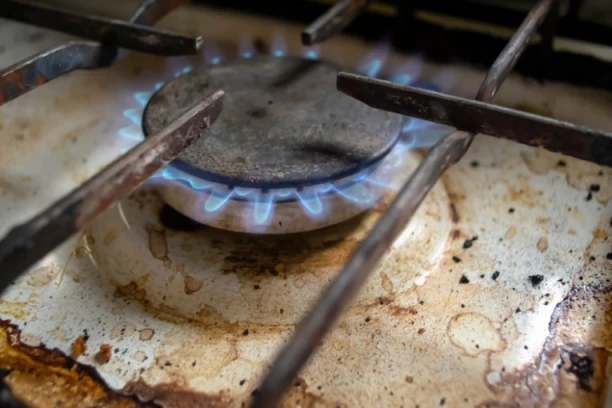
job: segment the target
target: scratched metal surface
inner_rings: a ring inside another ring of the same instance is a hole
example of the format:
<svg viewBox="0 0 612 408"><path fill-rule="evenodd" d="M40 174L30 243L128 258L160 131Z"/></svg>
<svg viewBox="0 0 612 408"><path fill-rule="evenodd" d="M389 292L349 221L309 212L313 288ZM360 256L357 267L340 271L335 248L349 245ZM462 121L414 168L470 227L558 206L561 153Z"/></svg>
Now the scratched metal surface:
<svg viewBox="0 0 612 408"><path fill-rule="evenodd" d="M381 264L362 293L324 343L285 400L285 406L535 406L602 406L610 372L608 357L612 343L611 300L612 170L484 136L478 136L468 155L443 178ZM368 215L338 227L282 239L268 238L264 240L206 229L184 233L163 227L159 222L160 198L144 188L48 257L13 286L0 303L0 316L18 326L23 344L41 347L35 360L30 349L0 342L0 365L13 367L11 386L21 391L51 383L42 375L37 382L26 376L28 364L53 365L39 355L54 348L71 355L74 342L87 331L86 350L76 361L92 367L110 388L163 404L238 406L247 400L273 356L302 314L383 210L388 197ZM128 123L122 111L134 106L133 94L185 63L132 54L115 67L102 71L73 73L1 108L0 123L4 149L0 149L0 231L28 218L98 170L131 142L116 135ZM612 131L612 97L602 93L510 77L495 100L500 103ZM176 11L159 26L205 35L230 52L241 37L258 37L271 44L276 34L285 33L290 53L299 53L299 27L263 19L199 9ZM20 46L0 52L2 66L66 39L59 35L2 21L0 37L14 39ZM484 73L467 68L411 64L412 68L450 92L469 97L474 95ZM321 48L321 56L356 65L372 46L345 38L335 38ZM110 389L90 387L82 395L58 386L53 397L31 401L40 407L110 393ZM419 152L408 152L403 166L406 174L420 160ZM110 399L97 399L107 406L132 406L135 401ZM102 344L111 345L111 359L105 364L97 355ZM129 14L129 2L121 3L107 13ZM389 70L407 60L391 54L386 65Z"/></svg>

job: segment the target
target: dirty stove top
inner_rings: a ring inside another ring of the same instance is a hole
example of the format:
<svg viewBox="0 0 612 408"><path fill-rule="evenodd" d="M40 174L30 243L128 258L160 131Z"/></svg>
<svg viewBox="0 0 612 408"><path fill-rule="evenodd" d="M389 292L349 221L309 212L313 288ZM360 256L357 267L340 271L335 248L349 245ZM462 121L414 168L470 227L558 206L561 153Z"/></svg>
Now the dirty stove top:
<svg viewBox="0 0 612 408"><path fill-rule="evenodd" d="M612 263L612 170L479 134L466 156L443 177L386 255L354 303L326 339L285 398L283 406L487 406L517 403L523 406L598 406L603 403L608 381ZM178 402L238 407L247 402L278 349L386 207L396 189L423 157L421 153L449 129L409 119L394 151L396 169L381 200L372 209L351 220L320 230L284 236L258 236L192 224L163 202L155 178L42 261L12 286L0 303L2 322L0 365L13 368L6 378L15 394L38 406L54 406L66 401L88 401L110 406L135 406L137 400L172 406ZM5 232L14 224L26 220L75 187L142 138L141 113L156 85L202 64L248 57L245 42L259 40L267 54L317 57L368 71L380 66L380 75L404 72L452 94L472 97L484 73L468 67L435 65L348 37L336 36L317 49L302 49L299 43L301 27L273 20L203 8L181 8L163 20L159 26L205 37L204 54L197 59L156 57L132 52L110 69L71 73L3 106L0 124L4 140L0 163L0 226ZM612 96L599 91L546 84L511 75L497 97L496 103L611 131ZM14 42L0 53L3 66L66 40L67 36L3 20L0 34ZM126 16L135 4L118 4L96 12ZM79 364L73 369L70 354Z"/></svg>

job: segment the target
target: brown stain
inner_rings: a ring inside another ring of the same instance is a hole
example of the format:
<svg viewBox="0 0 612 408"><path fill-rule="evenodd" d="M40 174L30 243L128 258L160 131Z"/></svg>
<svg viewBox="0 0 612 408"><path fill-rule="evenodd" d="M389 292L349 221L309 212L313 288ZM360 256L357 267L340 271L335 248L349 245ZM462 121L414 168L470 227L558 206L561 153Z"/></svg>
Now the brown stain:
<svg viewBox="0 0 612 408"><path fill-rule="evenodd" d="M26 198L26 194L18 188L13 185L14 184L10 182L2 177L0 177L0 189L1 189L14 196L17 198L22 199Z"/></svg>
<svg viewBox="0 0 612 408"><path fill-rule="evenodd" d="M99 350L96 354L95 356L95 360L98 364L102 365L107 363L111 360L112 356L112 347L108 344L104 344L100 345Z"/></svg>
<svg viewBox="0 0 612 408"><path fill-rule="evenodd" d="M134 398L111 390L92 367L79 364L55 348L51 350L43 346L32 347L22 343L19 329L6 320L0 320L0 367L10 372L4 379L14 395L29 406L40 408L53 408L61 406L96 406L112 408L118 408L155 407L146 401L139 402Z"/></svg>
<svg viewBox="0 0 612 408"><path fill-rule="evenodd" d="M5 128L3 132L3 137L12 142L0 150L0 158L5 164L14 162L22 155L27 155L42 140L42 136L48 127L45 119L35 120L16 117L10 122L5 122Z"/></svg>
<svg viewBox="0 0 612 408"><path fill-rule="evenodd" d="M489 387L498 395L504 393L506 397L498 403L515 404L519 406L584 407L602 407L607 378L606 367L612 354L609 350L612 346L612 288L600 286L581 286L573 287L566 297L555 307L548 325L548 336L542 349L534 361L515 371L502 373L500 382ZM585 362L580 370L574 363L578 360Z"/></svg>
<svg viewBox="0 0 612 408"><path fill-rule="evenodd" d="M344 264L347 258L357 245L358 241L350 235L357 223L353 220L334 227L312 232L279 236L257 236L235 233L227 233L205 229L201 233L215 233L217 239L213 240L213 246L220 251L227 252L222 268L223 273L236 274L241 281L249 288L254 284L261 284L263 279L284 279L290 275L299 275L322 269L337 270Z"/></svg>
<svg viewBox="0 0 612 408"><path fill-rule="evenodd" d="M77 126L67 132L61 137L59 145L56 147L61 148L66 147L63 145L69 144L73 144L77 142L79 136L83 133L87 131L87 130L96 126L102 122L102 118L96 117L83 124Z"/></svg>
<svg viewBox="0 0 612 408"><path fill-rule="evenodd" d="M600 228L598 228L592 231L593 239L600 240L606 240L608 237L608 233L604 230Z"/></svg>
<svg viewBox="0 0 612 408"><path fill-rule="evenodd" d="M155 333L156 332L152 329L150 329L146 328L148 329L143 329L139 331L139 340L144 341L148 341L152 339Z"/></svg>
<svg viewBox="0 0 612 408"><path fill-rule="evenodd" d="M452 240L456 240L460 238L461 236L461 231L458 229L456 229L452 231L451 236Z"/></svg>
<svg viewBox="0 0 612 408"><path fill-rule="evenodd" d="M612 169L577 159L546 151L542 149L533 149L533 150L522 152L521 157L524 162L532 173L541 175L553 171L564 173L566 177L567 184L575 189L583 192L586 197L592 185L598 185L600 189L596 192L592 192L592 197L602 204L606 204L612 197Z"/></svg>
<svg viewBox="0 0 612 408"><path fill-rule="evenodd" d="M27 302L17 302L7 301L0 298L0 313L4 316L11 316L19 320L24 321L28 320L29 314L27 307L28 306Z"/></svg>
<svg viewBox="0 0 612 408"><path fill-rule="evenodd" d="M72 357L76 359L82 355L87 349L86 343L84 338L83 336L79 336L74 342L72 348Z"/></svg>
<svg viewBox="0 0 612 408"><path fill-rule="evenodd" d="M108 245L114 241L118 236L118 232L114 229L112 229L104 236L103 240L103 244Z"/></svg>
<svg viewBox="0 0 612 408"><path fill-rule="evenodd" d="M128 296L140 301L144 300L146 296L146 291L144 288L140 288L136 282L130 282L129 284L122 286L117 287L117 292L115 293L115 297Z"/></svg>
<svg viewBox="0 0 612 408"><path fill-rule="evenodd" d="M547 250L548 248L548 239L545 237L541 237L537 242L536 246L539 252L543 252Z"/></svg>
<svg viewBox="0 0 612 408"><path fill-rule="evenodd" d="M188 296L197 292L202 288L203 284L203 280L194 278L186 274L183 275L184 279L184 291Z"/></svg>
<svg viewBox="0 0 612 408"><path fill-rule="evenodd" d="M146 229L148 235L149 247L150 252L154 258L164 261L168 260L168 249L165 232L165 229L153 224L147 224Z"/></svg>
<svg viewBox="0 0 612 408"><path fill-rule="evenodd" d="M225 322L225 320L222 315L222 314L212 307L213 306L205 305L200 311L196 313L196 318L198 322L206 324L213 324L217 325Z"/></svg>
<svg viewBox="0 0 612 408"><path fill-rule="evenodd" d="M138 380L127 383L121 392L131 395L135 395L142 400L153 402L165 408L192 408L197 407L218 408L233 407L232 400L228 397L224 396L223 393L215 394L207 394L184 390L179 385L171 383L161 384L151 386L147 384L139 378Z"/></svg>
<svg viewBox="0 0 612 408"><path fill-rule="evenodd" d="M59 268L55 265L46 265L34 269L27 274L26 279L27 284L33 287L39 288L45 286L51 282L55 279L59 272Z"/></svg>
<svg viewBox="0 0 612 408"><path fill-rule="evenodd" d="M450 211L451 219L453 223L458 223L460 220L459 214L455 205L455 203L451 202L450 205Z"/></svg>
<svg viewBox="0 0 612 408"><path fill-rule="evenodd" d="M309 392L309 387L306 381L302 378L298 378L291 384L293 385L289 388L279 404L279 408L293 408L297 407L306 408L346 408L348 405L337 403L324 399L322 395L317 395L314 390Z"/></svg>
<svg viewBox="0 0 612 408"><path fill-rule="evenodd" d="M515 226L511 226L506 232L504 236L504 239L509 240L511 239L515 236L517 232L517 228Z"/></svg>
<svg viewBox="0 0 612 408"><path fill-rule="evenodd" d="M485 316L478 313L469 312L467 313L460 313L452 317L448 324L446 332L452 344L461 349L468 355L472 357L484 352L493 352L503 350L506 346L506 342L490 320Z"/></svg>
<svg viewBox="0 0 612 408"><path fill-rule="evenodd" d="M382 272L380 273L381 279L381 285L385 291L386 291L390 293L393 291L393 284L392 282L386 273Z"/></svg>

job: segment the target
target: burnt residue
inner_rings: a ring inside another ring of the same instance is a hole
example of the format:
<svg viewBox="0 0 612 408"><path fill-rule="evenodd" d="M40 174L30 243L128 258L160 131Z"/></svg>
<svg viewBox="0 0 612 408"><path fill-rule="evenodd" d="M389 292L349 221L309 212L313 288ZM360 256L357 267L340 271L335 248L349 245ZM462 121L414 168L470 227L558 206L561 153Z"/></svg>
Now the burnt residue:
<svg viewBox="0 0 612 408"><path fill-rule="evenodd" d="M612 345L610 305L612 301L612 288L600 285L581 285L571 289L565 298L556 305L548 324L548 334L543 347L533 362L516 371L502 373L502 381L491 388L495 391L499 391L499 387L508 387L513 390L507 399L521 406L545 405L554 406L600 406L606 383L606 366L610 356L609 350ZM586 330L582 322L587 322L590 329Z"/></svg>
<svg viewBox="0 0 612 408"><path fill-rule="evenodd" d="M215 246L220 250L227 250L222 269L223 274L235 274L242 278L256 279L251 285L261 285L261 278L285 279L291 274L308 272L320 265L341 264L343 260L357 245L357 241L349 237L354 228L358 225L358 219L333 226L334 235L326 237L326 232L333 229L325 229L307 233L285 235L281 236L259 236L250 234L223 232L219 232L219 239L215 241Z"/></svg>
<svg viewBox="0 0 612 408"><path fill-rule="evenodd" d="M451 201L450 206L451 219L453 223L458 223L460 219L459 216L459 214L456 207L454 203L452 203Z"/></svg>
<svg viewBox="0 0 612 408"><path fill-rule="evenodd" d="M162 384L150 386L140 379L129 383L122 390L125 394L135 395L142 400L151 401L165 408L187 408L198 407L219 408L232 406L232 400L221 393L217 394L209 394L183 390L177 384Z"/></svg>
<svg viewBox="0 0 612 408"><path fill-rule="evenodd" d="M530 275L528 278L532 286L535 287L539 285L544 279L543 275Z"/></svg>
<svg viewBox="0 0 612 408"><path fill-rule="evenodd" d="M175 209L168 205L164 205L160 211L159 216L159 220L162 225L166 228L177 231L190 232L198 230L204 227L201 224L197 222L175 210Z"/></svg>
<svg viewBox="0 0 612 408"><path fill-rule="evenodd" d="M138 399L130 395L120 393L111 389L93 367L80 364L57 349L50 349L42 345L34 347L22 343L20 339L20 331L17 326L6 320L0 320L0 365L2 369L3 383L9 387L14 397L24 402L27 406L46 407L52 407L63 406L66 400L78 406L101 406L115 408L128 408L137 407L162 408L156 404ZM6 394L6 389L1 392Z"/></svg>
<svg viewBox="0 0 612 408"><path fill-rule="evenodd" d="M594 363L591 357L584 355L579 355L574 353L570 353L570 358L571 366L567 370L567 372L572 374L577 377L580 388L586 391L593 391L590 383L592 378L594 374Z"/></svg>

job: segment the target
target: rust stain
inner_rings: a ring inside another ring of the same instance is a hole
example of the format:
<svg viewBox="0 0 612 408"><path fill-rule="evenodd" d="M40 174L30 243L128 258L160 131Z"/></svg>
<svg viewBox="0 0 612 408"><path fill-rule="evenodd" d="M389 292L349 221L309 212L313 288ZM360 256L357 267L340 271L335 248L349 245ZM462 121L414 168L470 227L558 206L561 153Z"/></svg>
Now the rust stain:
<svg viewBox="0 0 612 408"><path fill-rule="evenodd" d="M95 359L97 363L102 365L107 363L111 360L112 356L112 347L108 344L101 344L98 352L95 356Z"/></svg>
<svg viewBox="0 0 612 408"><path fill-rule="evenodd" d="M73 344L72 349L72 357L76 359L77 358L81 356L87 349L86 343L84 337L82 336L77 337L77 338Z"/></svg>
<svg viewBox="0 0 612 408"><path fill-rule="evenodd" d="M139 402L131 396L123 395L110 389L93 368L77 363L69 357L57 350L50 350L42 346L33 347L22 343L20 330L8 321L0 320L0 367L8 371L8 375L4 379L16 397L28 405L39 408L54 408L60 406L67 406L65 402L70 401L70 406L98 406L108 408L131 408L142 407L153 408L153 405L145 401Z"/></svg>

